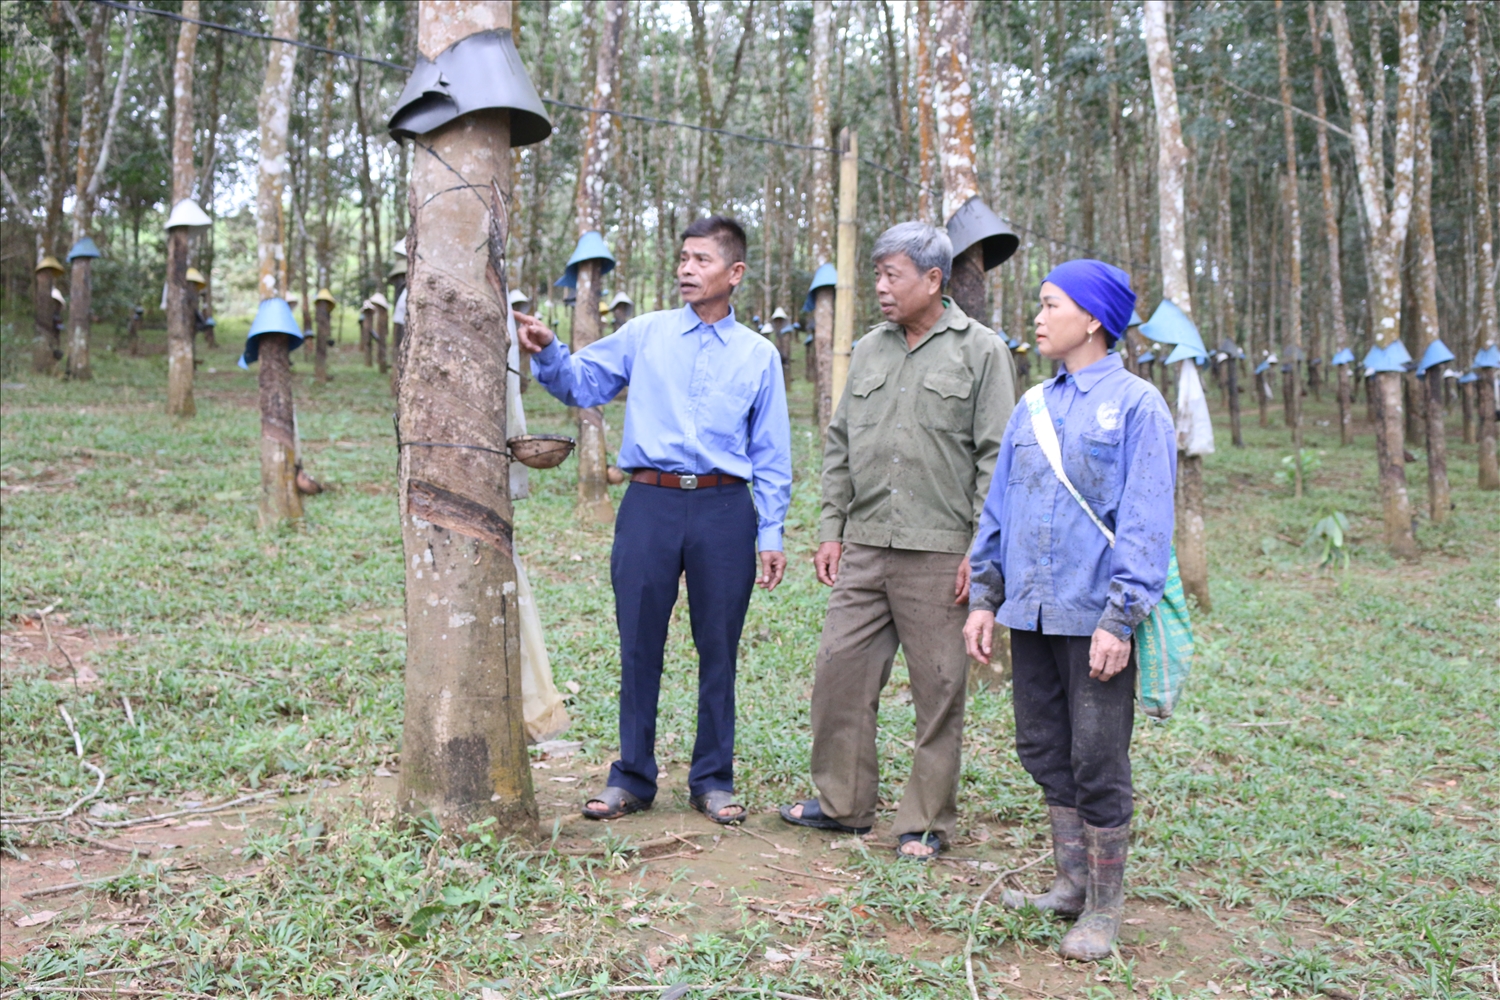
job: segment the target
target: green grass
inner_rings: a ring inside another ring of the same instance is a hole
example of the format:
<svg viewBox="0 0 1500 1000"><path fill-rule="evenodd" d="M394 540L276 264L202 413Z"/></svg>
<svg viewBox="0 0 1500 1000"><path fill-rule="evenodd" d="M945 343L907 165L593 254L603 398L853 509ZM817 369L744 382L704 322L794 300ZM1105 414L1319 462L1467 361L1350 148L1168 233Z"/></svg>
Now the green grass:
<svg viewBox="0 0 1500 1000"><path fill-rule="evenodd" d="M1321 460L1301 501L1278 481L1289 433L1247 426L1247 449L1230 449L1226 426L1205 468L1214 613L1196 619L1200 654L1186 699L1170 724L1137 726L1138 831L1128 878L1136 905L1163 904L1222 938L1219 982L1244 985L1247 996L1494 996L1485 966L1500 952L1500 736L1498 500L1475 490L1474 448L1449 441L1456 510L1444 526L1420 519L1421 562L1397 563L1382 552L1371 435L1340 449L1326 402L1309 404L1309 443ZM308 468L330 491L309 501L300 531L258 533L255 377L232 366L243 325L226 324L223 349L206 357L193 421L164 416L165 359L99 355L92 384L35 379L1 395L0 615L9 624L46 606L101 638L98 685L78 693L7 661L0 713L0 806L8 813L62 808L85 789L57 703L64 698L91 760L108 773L107 799L177 802L360 778L399 755L403 646L392 402L384 378L338 353L331 385L313 386L307 360L297 361L297 403ZM464 841L395 825L380 804L302 804L284 807L280 825L245 842L266 870L251 880L143 866L110 888L118 899L147 901L156 923L76 937L60 929L0 972L0 986L72 982L83 970L179 962L149 974L152 987L217 995L475 996L483 984L520 997L603 983L727 982L826 997L965 996L961 945L977 888L951 881L949 869L854 860L865 881L826 902L824 925L808 939L840 965L774 970L759 959L788 932L731 902L726 909L612 869L613 858L577 859L498 842L483 829ZM797 477L787 530L788 582L752 601L741 654L738 776L753 812L809 793L807 702L826 591L812 580L819 482L807 387L799 381L793 398ZM532 475L533 498L517 505L516 537L538 595L558 683L576 682L570 734L593 765L612 759L618 666L607 560L610 534L573 518L574 463ZM970 702L959 827L988 827L1013 852L1041 847L1042 800L1014 757L1008 693L1001 687ZM679 771L690 755L696 685L685 608L670 638L661 717L662 759ZM1043 964L1063 928L1043 918L988 909L978 933L980 953ZM913 720L899 667L882 707L883 789L893 801L905 779ZM1333 509L1348 515L1349 573L1320 571L1300 542ZM626 931L631 915L694 925L681 944L657 938L667 968L654 971ZM526 396L533 431L566 431L566 412L534 387ZM31 851L61 831L45 827L3 833L7 852ZM1119 962L1090 995L1128 996L1133 964ZM1157 974L1141 989L1156 997L1211 994ZM904 929L946 944L918 952L894 943ZM1425 498L1424 464L1408 465L1414 499ZM129 696L138 725L126 725L120 696ZM981 968L981 993L1005 986ZM623 417L617 405L608 412L614 442Z"/></svg>

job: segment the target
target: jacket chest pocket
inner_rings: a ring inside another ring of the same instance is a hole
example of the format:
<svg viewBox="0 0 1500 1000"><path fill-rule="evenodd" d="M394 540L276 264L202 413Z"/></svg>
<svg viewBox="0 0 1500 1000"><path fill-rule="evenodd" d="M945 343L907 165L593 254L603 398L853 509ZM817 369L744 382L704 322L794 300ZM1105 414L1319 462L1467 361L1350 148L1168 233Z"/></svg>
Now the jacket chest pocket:
<svg viewBox="0 0 1500 1000"><path fill-rule="evenodd" d="M958 369L945 369L931 372L923 377L918 395L917 416L923 426L946 432L962 432L972 429L972 405L973 375L967 371Z"/></svg>
<svg viewBox="0 0 1500 1000"><path fill-rule="evenodd" d="M1076 485L1080 493L1086 497L1101 502L1113 500L1118 490L1122 449L1120 433L1096 432L1081 435L1079 439L1079 462L1082 472Z"/></svg>
<svg viewBox="0 0 1500 1000"><path fill-rule="evenodd" d="M890 391L881 391L887 381L887 373L883 372L862 373L856 380L851 381L848 391L848 424L851 429L867 427L878 423L882 420L889 405Z"/></svg>

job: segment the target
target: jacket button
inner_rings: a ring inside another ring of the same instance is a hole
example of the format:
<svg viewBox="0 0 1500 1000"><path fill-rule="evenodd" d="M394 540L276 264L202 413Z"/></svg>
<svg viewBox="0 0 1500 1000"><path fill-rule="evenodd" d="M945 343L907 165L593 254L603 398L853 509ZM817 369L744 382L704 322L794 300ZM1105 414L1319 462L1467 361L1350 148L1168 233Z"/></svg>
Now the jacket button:
<svg viewBox="0 0 1500 1000"><path fill-rule="evenodd" d="M1089 453L1093 456L1097 456L1099 453L1097 448L1091 448Z"/></svg>
<svg viewBox="0 0 1500 1000"><path fill-rule="evenodd" d="M1046 566L1050 565L1050 557L1043 557L1040 561L1040 565Z"/></svg>

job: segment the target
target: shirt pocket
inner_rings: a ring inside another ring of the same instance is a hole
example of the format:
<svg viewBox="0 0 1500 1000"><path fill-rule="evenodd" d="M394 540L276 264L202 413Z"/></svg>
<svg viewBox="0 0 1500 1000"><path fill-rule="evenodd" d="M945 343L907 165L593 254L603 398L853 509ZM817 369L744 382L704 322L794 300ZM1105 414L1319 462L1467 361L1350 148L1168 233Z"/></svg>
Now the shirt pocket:
<svg viewBox="0 0 1500 1000"><path fill-rule="evenodd" d="M972 428L972 398L973 375L964 369L940 369L928 373L923 377L919 394L918 417L924 427L947 432L962 432Z"/></svg>
<svg viewBox="0 0 1500 1000"><path fill-rule="evenodd" d="M749 401L756 387L749 383L720 382L716 384L705 393L696 415L700 440L703 444L715 446L737 456L747 452ZM705 473L711 470L698 470Z"/></svg>
<svg viewBox="0 0 1500 1000"><path fill-rule="evenodd" d="M887 381L888 376L885 371L862 373L849 387L847 423L851 429L864 428L877 424L881 421L888 406L890 393L880 391Z"/></svg>
<svg viewBox="0 0 1500 1000"><path fill-rule="evenodd" d="M1081 494L1087 498L1112 507L1120 488L1122 453L1122 436L1120 431L1095 430L1080 436L1080 465L1083 471L1075 485Z"/></svg>

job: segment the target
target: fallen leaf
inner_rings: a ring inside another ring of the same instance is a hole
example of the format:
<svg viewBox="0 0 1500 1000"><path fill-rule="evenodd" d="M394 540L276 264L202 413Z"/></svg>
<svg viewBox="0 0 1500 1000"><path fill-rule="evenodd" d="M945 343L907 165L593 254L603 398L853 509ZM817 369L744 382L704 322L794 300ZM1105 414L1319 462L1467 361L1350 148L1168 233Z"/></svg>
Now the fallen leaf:
<svg viewBox="0 0 1500 1000"><path fill-rule="evenodd" d="M240 824L238 825L225 823L221 822L221 827L226 830L237 831L246 829L246 824Z"/></svg>
<svg viewBox="0 0 1500 1000"><path fill-rule="evenodd" d="M502 936L507 940L519 940L523 935L518 932L508 932Z"/></svg>
<svg viewBox="0 0 1500 1000"><path fill-rule="evenodd" d="M18 918L13 921L17 927L26 928L45 925L58 915L57 911L45 910L40 910L28 916Z"/></svg>
<svg viewBox="0 0 1500 1000"><path fill-rule="evenodd" d="M1124 920L1124 924L1135 926L1143 925L1147 922L1141 918L1131 918Z"/></svg>
<svg viewBox="0 0 1500 1000"><path fill-rule="evenodd" d="M1333 789L1325 789L1326 793L1329 798L1337 800L1342 800L1346 799L1346 795Z"/></svg>
<svg viewBox="0 0 1500 1000"><path fill-rule="evenodd" d="M555 776L550 779L551 781L561 783L572 783L578 780L577 776L569 775L565 775L563 776Z"/></svg>
<svg viewBox="0 0 1500 1000"><path fill-rule="evenodd" d="M193 820L184 824L184 828L198 828L211 826L213 824L213 820L207 819L201 819L199 820Z"/></svg>
<svg viewBox="0 0 1500 1000"><path fill-rule="evenodd" d="M505 996L501 991L487 987L482 987L480 993L480 1000L506 1000Z"/></svg>
<svg viewBox="0 0 1500 1000"><path fill-rule="evenodd" d="M579 683L575 681L570 680L565 682L564 686L573 694L577 694L581 692L581 687Z"/></svg>
<svg viewBox="0 0 1500 1000"><path fill-rule="evenodd" d="M770 948L767 948L765 954L765 960L774 963L783 963L791 961L791 955L781 951Z"/></svg>
<svg viewBox="0 0 1500 1000"><path fill-rule="evenodd" d="M374 776L381 777L390 777L394 776L394 773L382 765L374 770Z"/></svg>

